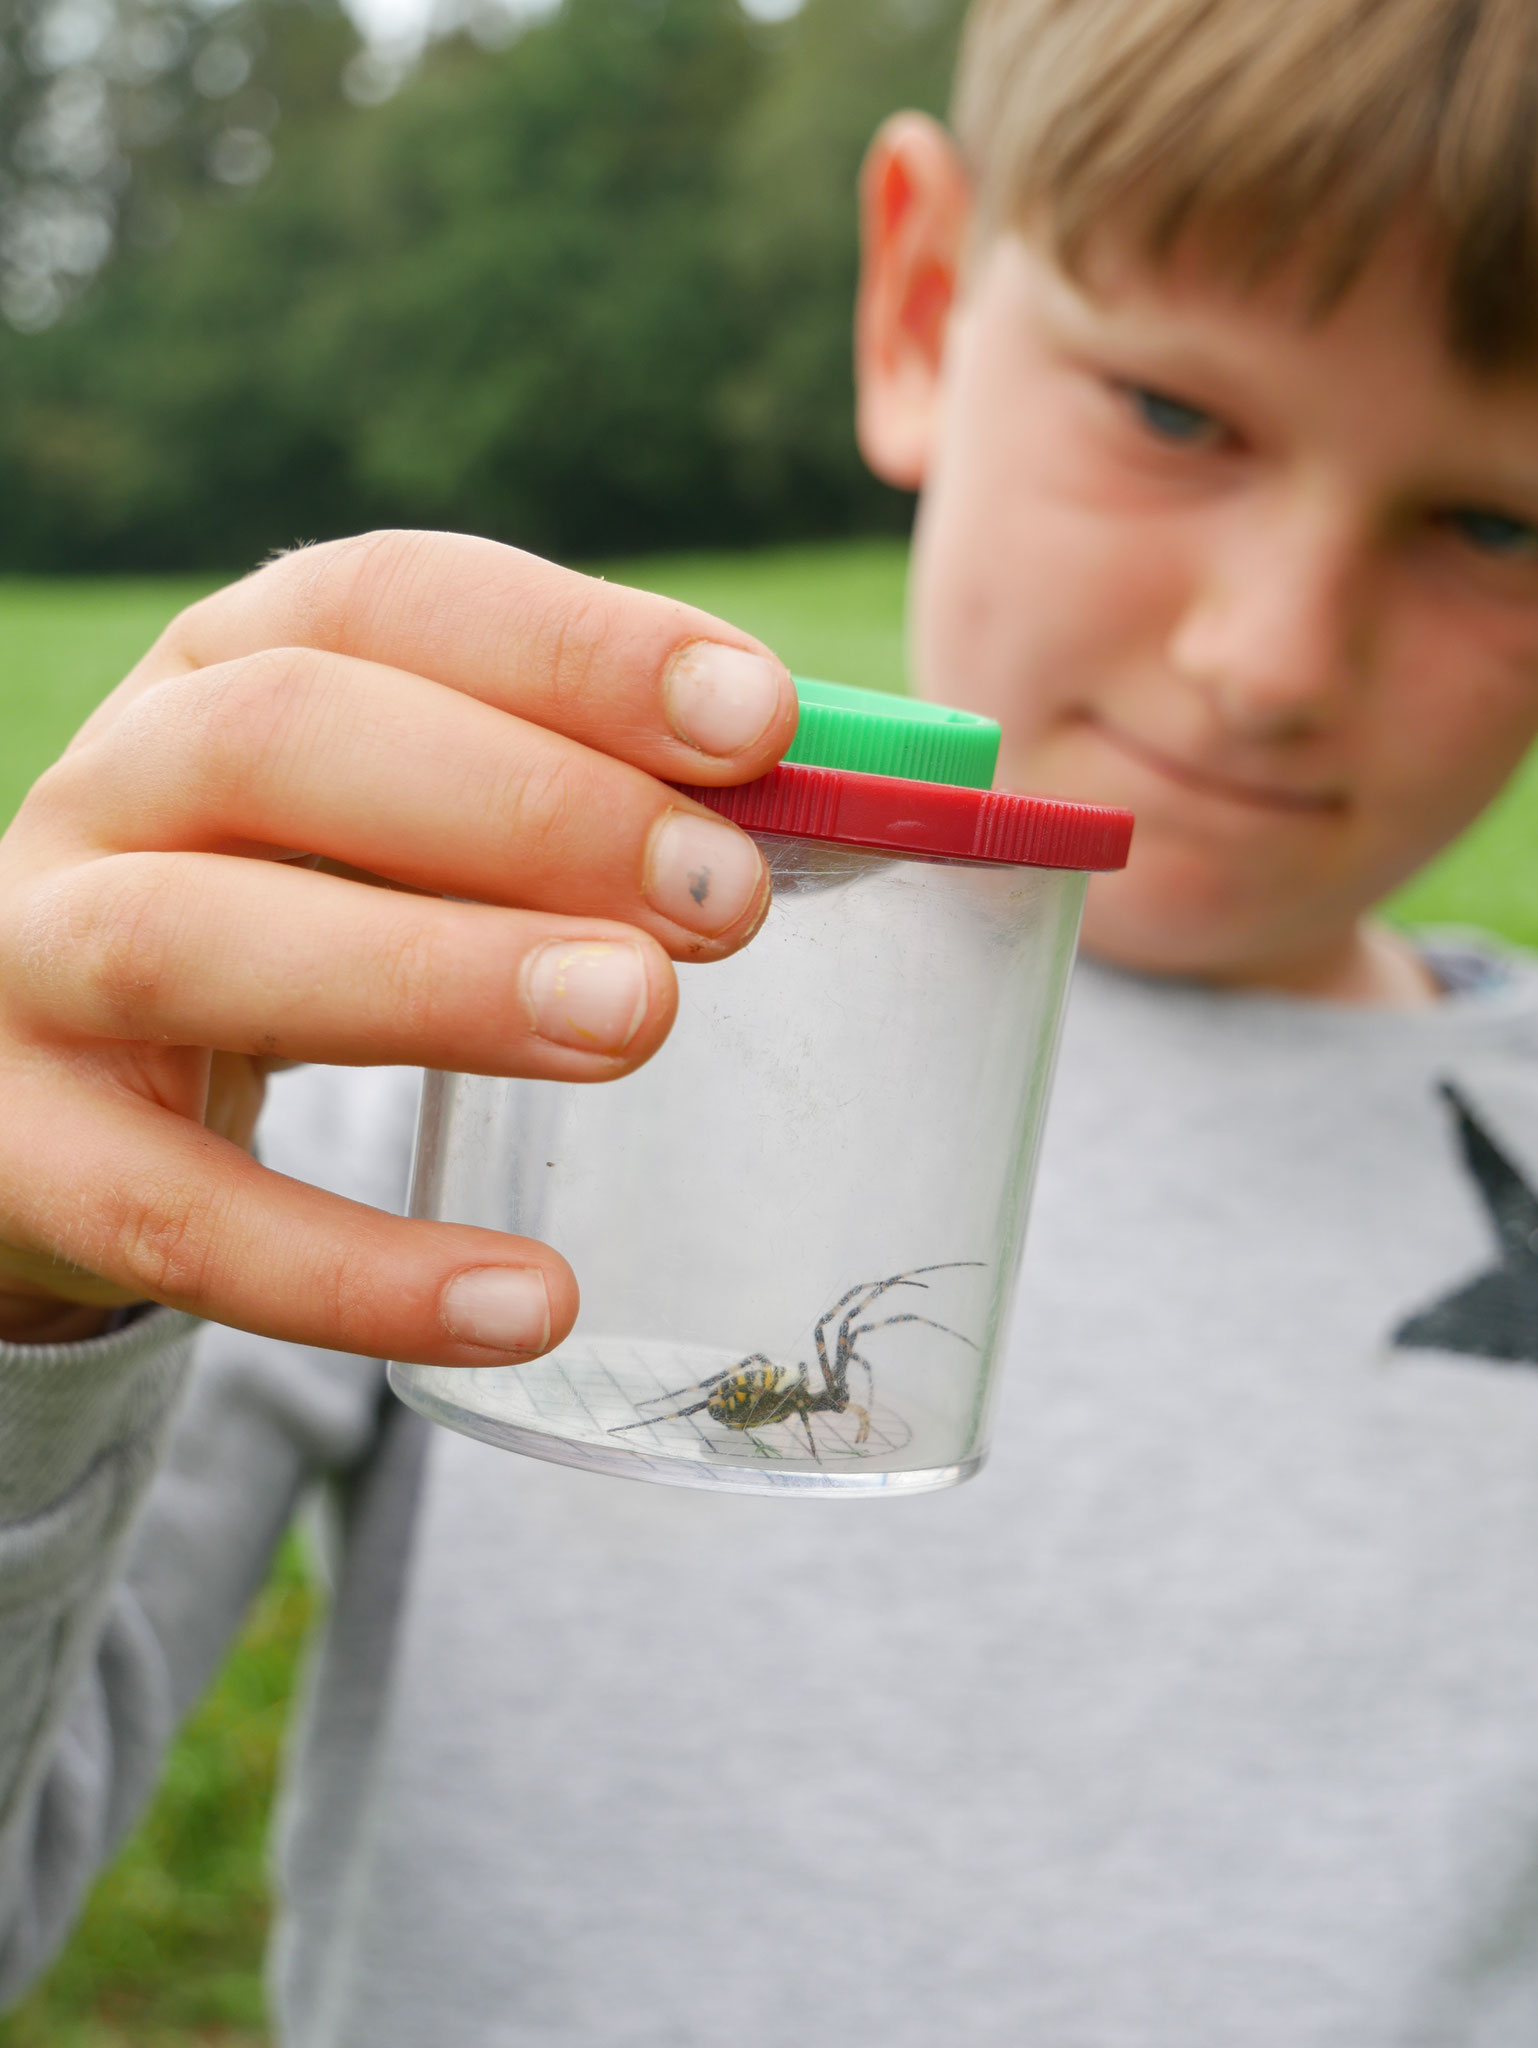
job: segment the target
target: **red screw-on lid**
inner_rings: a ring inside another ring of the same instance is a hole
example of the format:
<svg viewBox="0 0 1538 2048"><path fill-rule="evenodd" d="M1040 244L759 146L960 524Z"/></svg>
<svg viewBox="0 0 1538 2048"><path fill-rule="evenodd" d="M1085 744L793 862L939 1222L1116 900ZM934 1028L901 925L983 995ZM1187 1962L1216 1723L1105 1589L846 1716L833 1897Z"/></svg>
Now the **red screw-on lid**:
<svg viewBox="0 0 1538 2048"><path fill-rule="evenodd" d="M1070 801L820 767L783 764L753 783L725 788L683 787L685 794L742 827L907 854L1082 871L1109 871L1125 866L1133 825L1131 812Z"/></svg>

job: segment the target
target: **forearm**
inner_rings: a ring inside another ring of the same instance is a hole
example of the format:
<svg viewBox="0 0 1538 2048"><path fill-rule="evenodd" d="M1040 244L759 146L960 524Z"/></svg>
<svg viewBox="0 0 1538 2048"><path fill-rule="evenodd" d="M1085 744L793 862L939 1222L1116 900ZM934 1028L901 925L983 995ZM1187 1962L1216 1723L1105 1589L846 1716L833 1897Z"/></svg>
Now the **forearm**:
<svg viewBox="0 0 1538 2048"><path fill-rule="evenodd" d="M187 1371L195 1324L163 1311L89 1343L0 1347L0 2000L15 1993L58 1945L77 1900L106 1851L153 1781L163 1740L165 1682L157 1650L119 1579L137 1513L152 1481Z"/></svg>
<svg viewBox="0 0 1538 2048"><path fill-rule="evenodd" d="M77 1346L0 1348L0 2003L17 1995L62 1942L87 1885L150 1796L166 1746L216 1669L258 1588L302 1490L317 1477L356 1470L373 1448L384 1384L381 1362L274 1343L213 1325L203 1329L189 1370L194 1323L156 1310L116 1334Z"/></svg>

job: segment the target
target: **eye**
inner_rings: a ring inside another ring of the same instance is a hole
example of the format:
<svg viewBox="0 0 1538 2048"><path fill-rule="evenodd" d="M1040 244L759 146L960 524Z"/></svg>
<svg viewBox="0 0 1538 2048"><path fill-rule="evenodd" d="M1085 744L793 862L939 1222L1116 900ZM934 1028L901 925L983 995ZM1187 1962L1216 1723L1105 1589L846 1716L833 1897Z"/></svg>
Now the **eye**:
<svg viewBox="0 0 1538 2048"><path fill-rule="evenodd" d="M1538 560L1538 524L1509 515L1481 507L1455 507L1440 515L1440 522L1474 551L1491 558L1509 560Z"/></svg>
<svg viewBox="0 0 1538 2048"><path fill-rule="evenodd" d="M1227 439L1227 430L1221 421L1207 411L1152 388L1128 385L1122 388L1142 424L1158 439L1177 445L1192 447L1212 447Z"/></svg>

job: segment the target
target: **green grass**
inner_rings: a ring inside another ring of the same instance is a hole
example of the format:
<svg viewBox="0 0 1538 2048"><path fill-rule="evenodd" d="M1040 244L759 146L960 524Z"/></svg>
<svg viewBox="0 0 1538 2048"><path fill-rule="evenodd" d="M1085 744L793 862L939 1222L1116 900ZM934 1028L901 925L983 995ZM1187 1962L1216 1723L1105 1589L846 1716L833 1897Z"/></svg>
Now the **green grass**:
<svg viewBox="0 0 1538 2048"><path fill-rule="evenodd" d="M615 580L641 585L706 609L764 640L797 673L869 688L899 690L904 687L903 615L906 577L906 548L895 541L866 541L770 551L752 555L678 556L617 565L608 572Z"/></svg>
<svg viewBox="0 0 1538 2048"><path fill-rule="evenodd" d="M102 580L65 582L0 579L0 820L8 820L36 775L56 757L76 727L142 654L175 611L210 587L205 580Z"/></svg>
<svg viewBox="0 0 1538 2048"><path fill-rule="evenodd" d="M30 1999L0 2024L0 2048L256 2048L264 2039L259 1963L267 1924L264 1833L293 1666L313 1608L296 1549L288 1548L214 1691L175 1745L155 1807L97 1888L69 1950ZM613 579L646 584L734 620L770 643L799 672L875 687L901 688L904 551L895 543L865 542L733 556L676 557L609 567ZM0 820L8 819L30 781L62 748L73 728L139 655L177 608L208 586L192 581L0 582ZM1484 820L1403 894L1394 909L1413 921L1477 924L1538 947L1538 761L1535 756Z"/></svg>
<svg viewBox="0 0 1538 2048"><path fill-rule="evenodd" d="M1498 800L1466 834L1400 892L1389 907L1396 918L1410 924L1454 924L1494 931L1519 944L1538 949L1538 750L1534 750Z"/></svg>

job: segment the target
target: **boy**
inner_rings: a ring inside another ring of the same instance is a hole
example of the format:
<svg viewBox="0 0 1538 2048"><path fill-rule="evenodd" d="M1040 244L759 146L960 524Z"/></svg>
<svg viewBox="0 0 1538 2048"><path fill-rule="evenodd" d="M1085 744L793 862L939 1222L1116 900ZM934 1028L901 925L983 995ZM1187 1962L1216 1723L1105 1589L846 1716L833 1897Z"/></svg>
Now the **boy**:
<svg viewBox="0 0 1538 2048"><path fill-rule="evenodd" d="M92 1866L124 1829L306 1484L329 1482L337 1589L291 1778L273 1992L284 2039L295 2044L794 2042L1137 2044L1529 2043L1538 2036L1538 1290L1538 975L1476 944L1414 947L1372 920L1371 905L1478 812L1538 730L1538 198L1533 145L1538 18L1489 0L985 0L972 21L956 101L963 149L914 116L888 124L868 164L859 342L861 443L879 472L924 490L914 557L914 667L924 690L1002 718L1006 781L1133 805L1140 831L1127 875L1096 883L1039 1194L1012 1392L988 1474L956 1493L883 1514L615 1486L426 1430L382 1398L374 1352L464 1363L531 1356L570 1327L573 1281L546 1249L357 1210L265 1171L199 1120L244 1136L264 1061L396 1061L602 1078L644 1059L667 1029L675 959L745 943L765 905L752 850L649 779L734 780L775 758L793 718L783 673L743 635L470 541L389 538L292 557L187 615L39 788L0 851L1 1236L12 1246L0 1410L6 1773L0 1904L10 1985L46 1959ZM412 1105L402 1076L310 1069L277 1082L262 1154L365 1203L398 1198ZM103 1331L100 1305L150 1296L262 1331L207 1330L180 1410L190 1324L164 1309Z"/></svg>

